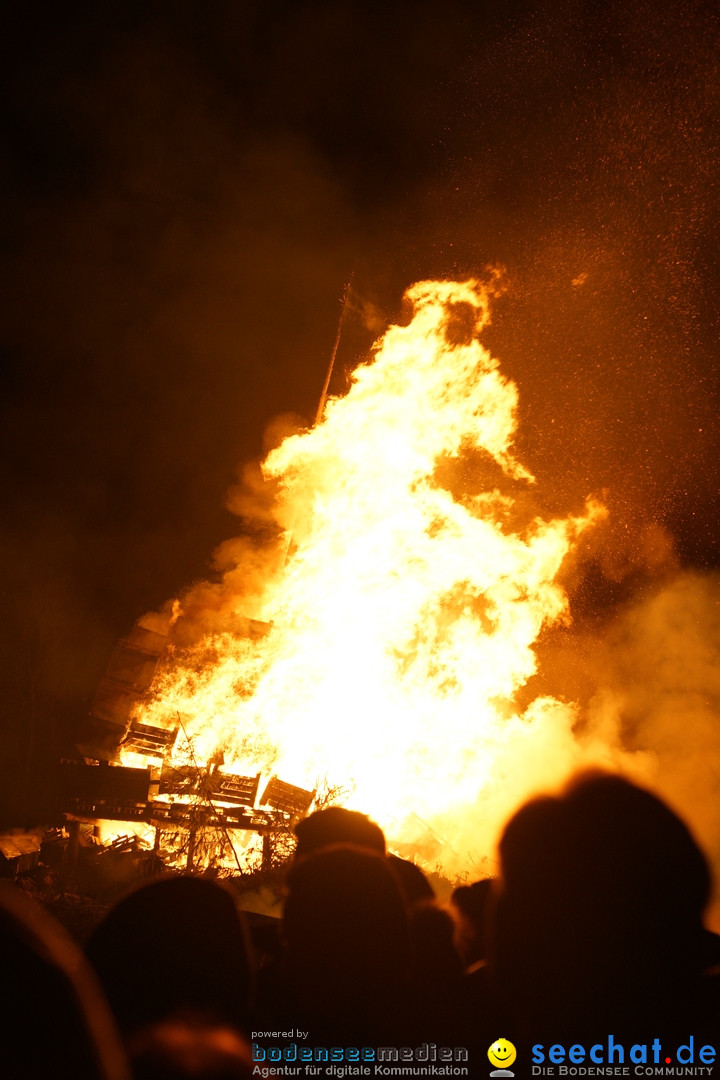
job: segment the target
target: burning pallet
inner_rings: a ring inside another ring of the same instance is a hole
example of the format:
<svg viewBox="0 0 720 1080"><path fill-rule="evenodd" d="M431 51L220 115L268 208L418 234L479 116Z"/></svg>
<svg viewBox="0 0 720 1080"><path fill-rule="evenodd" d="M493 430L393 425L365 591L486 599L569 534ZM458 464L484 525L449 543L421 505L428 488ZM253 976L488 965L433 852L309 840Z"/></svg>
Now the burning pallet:
<svg viewBox="0 0 720 1080"><path fill-rule="evenodd" d="M88 763L64 760L60 765L56 789L59 795L60 810L80 819L97 819L127 821L141 821L145 819L150 796L151 770L147 768L116 767L106 762Z"/></svg>

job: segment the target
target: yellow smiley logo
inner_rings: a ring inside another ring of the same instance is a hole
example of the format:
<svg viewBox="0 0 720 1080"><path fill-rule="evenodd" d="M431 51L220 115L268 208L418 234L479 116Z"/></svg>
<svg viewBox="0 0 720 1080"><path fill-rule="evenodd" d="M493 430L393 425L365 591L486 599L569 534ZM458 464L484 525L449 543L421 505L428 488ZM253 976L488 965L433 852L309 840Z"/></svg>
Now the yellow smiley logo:
<svg viewBox="0 0 720 1080"><path fill-rule="evenodd" d="M496 1067L501 1068L506 1068L513 1064L516 1058L517 1053L514 1045L506 1039L500 1038L495 1041L488 1049L488 1057L491 1064Z"/></svg>

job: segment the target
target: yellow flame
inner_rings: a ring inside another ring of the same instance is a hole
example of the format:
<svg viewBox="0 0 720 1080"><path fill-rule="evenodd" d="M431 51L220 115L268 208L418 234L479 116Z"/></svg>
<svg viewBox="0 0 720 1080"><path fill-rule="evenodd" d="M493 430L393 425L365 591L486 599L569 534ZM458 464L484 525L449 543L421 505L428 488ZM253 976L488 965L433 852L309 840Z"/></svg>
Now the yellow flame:
<svg viewBox="0 0 720 1080"><path fill-rule="evenodd" d="M526 493L534 478L512 455L518 391L477 337L488 322L492 284L427 281L414 285L406 294L414 310L409 324L391 326L374 348L372 359L356 369L348 395L328 401L322 421L309 431L286 438L263 462L263 476L277 486L276 520L285 528L286 561L267 573L250 612L237 588L236 611L271 624L264 637L208 634L162 673L140 719L167 726L179 714L198 761L206 761L222 746L229 770L274 772L287 781L312 789L322 776L352 792L346 803L370 813L400 841L418 830L418 817L454 842L460 864L470 844L482 845L476 828L493 829L526 792L562 773L577 761L573 708L552 699L537 700L521 714L513 699L537 668L533 646L542 629L566 617L568 600L555 578L577 536L605 511L589 500L582 515L556 520L522 520L516 495ZM242 578L242 565L227 580Z"/></svg>

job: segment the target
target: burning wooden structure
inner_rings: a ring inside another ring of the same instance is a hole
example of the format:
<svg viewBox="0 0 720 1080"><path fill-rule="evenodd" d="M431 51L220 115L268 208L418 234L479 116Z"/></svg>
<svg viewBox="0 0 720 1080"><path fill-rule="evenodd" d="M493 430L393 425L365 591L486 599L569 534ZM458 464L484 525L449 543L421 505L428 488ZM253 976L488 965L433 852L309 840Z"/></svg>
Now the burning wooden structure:
<svg viewBox="0 0 720 1080"><path fill-rule="evenodd" d="M318 780L346 793L346 802L374 817L396 845L408 845L419 858L433 858L418 834L418 821L445 838L443 869L464 873L464 851L491 851L509 810L541 779L548 787L577 766L606 760L603 740L578 738L576 705L525 689L539 668L535 648L541 634L569 619L569 601L559 574L566 558L607 510L592 496L566 516L542 517L529 487L536 479L515 455L518 390L479 338L489 321L491 301L503 288L498 273L487 282L418 281L406 294L412 318L389 327L354 373L346 395L323 399L314 426L289 435L269 451L260 468L269 506L258 510L258 538L237 537L217 555L221 579L196 584L157 613L145 617L118 646L92 708L99 734L97 750L81 749L87 758L111 763L96 778L102 790L92 798L77 789L66 797L66 814L120 815L123 805L160 835L181 829L192 836L203 829L258 832L264 839L291 826L310 807ZM141 792L128 773L126 798L109 789L126 782L108 773L135 766L143 773ZM274 779L258 794L269 764L301 788Z"/></svg>
<svg viewBox="0 0 720 1080"><path fill-rule="evenodd" d="M60 764L58 780L59 808L69 822L99 823L104 822L145 823L154 829L156 850L160 849L163 830L186 830L190 838L190 850L194 850L194 839L199 831L206 828L220 829L225 833L236 830L248 831L266 837L279 832L291 833L296 821L308 812L316 794L272 777L259 796L260 776L241 776L222 772L216 767L175 766L165 761L157 767L135 768L103 761L65 761ZM192 865L192 854L186 862Z"/></svg>

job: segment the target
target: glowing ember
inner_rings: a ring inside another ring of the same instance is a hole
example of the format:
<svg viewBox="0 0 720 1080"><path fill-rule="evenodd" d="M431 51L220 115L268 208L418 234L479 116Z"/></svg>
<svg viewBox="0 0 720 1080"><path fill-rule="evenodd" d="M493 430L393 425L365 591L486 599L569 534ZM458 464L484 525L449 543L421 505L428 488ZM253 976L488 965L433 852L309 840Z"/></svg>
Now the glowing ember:
<svg viewBox="0 0 720 1080"><path fill-rule="evenodd" d="M349 394L328 402L322 421L310 431L287 438L263 463L264 478L278 486L274 518L284 531L282 553L266 557L258 583L257 559L230 567L220 594L212 593L214 608L270 624L265 634L213 632L172 656L137 715L141 722L168 727L180 721L198 763L224 756L224 769L245 774L273 772L289 782L312 790L321 778L350 792L345 802L374 816L395 840L411 840L420 855L421 818L456 848L434 856L445 864L466 865L470 849L482 850L511 807L537 787L562 776L589 753L573 736L574 708L546 697L520 712L513 698L537 668L533 645L542 629L566 617L566 596L554 579L577 536L605 511L589 501L582 516L547 521L522 515L517 504L534 479L512 455L517 391L476 337L488 321L492 283L419 282L408 291L414 314L408 326L392 326L376 345L372 361L357 368ZM186 598L186 610L203 605L202 588Z"/></svg>

